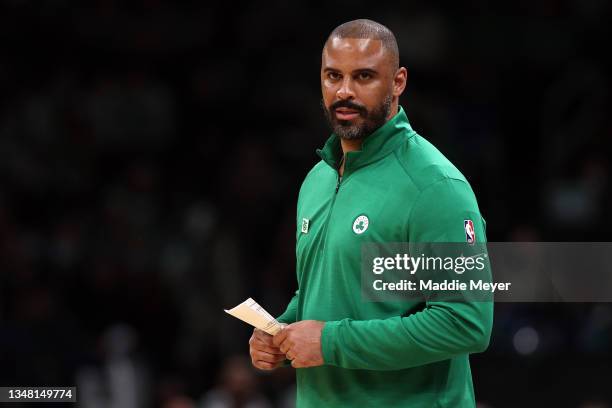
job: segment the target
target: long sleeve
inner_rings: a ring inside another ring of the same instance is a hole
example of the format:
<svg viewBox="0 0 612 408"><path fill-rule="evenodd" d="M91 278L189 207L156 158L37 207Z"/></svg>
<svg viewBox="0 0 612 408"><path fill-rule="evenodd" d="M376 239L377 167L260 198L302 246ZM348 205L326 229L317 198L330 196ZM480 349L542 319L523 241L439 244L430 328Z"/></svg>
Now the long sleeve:
<svg viewBox="0 0 612 408"><path fill-rule="evenodd" d="M279 322L289 324L293 323L297 321L297 308L299 296L299 289L298 289L288 304L286 309L277 319Z"/></svg>
<svg viewBox="0 0 612 408"><path fill-rule="evenodd" d="M483 351L488 347L493 319L493 305L492 301L460 302L426 301L423 310L409 315L375 320L357 320L347 319L326 322L322 335L322 348L325 364L354 369L393 370L413 367L447 359L463 354ZM464 220L472 220L477 242L486 242L484 221L480 215L472 190L465 180L443 179L422 190L409 215L409 241L422 243L445 242L466 242Z"/></svg>

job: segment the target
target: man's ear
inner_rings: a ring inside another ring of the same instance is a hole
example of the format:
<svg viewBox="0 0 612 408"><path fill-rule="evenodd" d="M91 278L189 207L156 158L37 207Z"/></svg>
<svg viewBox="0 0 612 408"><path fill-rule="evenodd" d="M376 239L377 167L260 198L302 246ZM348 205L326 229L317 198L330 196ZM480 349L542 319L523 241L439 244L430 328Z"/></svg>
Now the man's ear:
<svg viewBox="0 0 612 408"><path fill-rule="evenodd" d="M399 97L404 91L407 85L408 73L407 69L404 67L400 67L396 72L394 76L393 93L394 96Z"/></svg>

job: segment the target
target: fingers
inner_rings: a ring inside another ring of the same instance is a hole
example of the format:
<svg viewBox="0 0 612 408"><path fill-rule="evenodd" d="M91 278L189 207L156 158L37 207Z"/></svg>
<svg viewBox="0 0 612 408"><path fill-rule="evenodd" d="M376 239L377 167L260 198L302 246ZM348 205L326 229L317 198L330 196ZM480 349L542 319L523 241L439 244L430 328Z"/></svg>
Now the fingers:
<svg viewBox="0 0 612 408"><path fill-rule="evenodd" d="M261 361L256 361L258 362L253 362L254 367L255 367L261 370L272 370L282 366L282 362L276 363L275 364L267 362Z"/></svg>
<svg viewBox="0 0 612 408"><path fill-rule="evenodd" d="M255 328L253 332L253 336L251 337L254 337L258 339L262 342L270 346L273 346L273 336L263 331L256 328Z"/></svg>
<svg viewBox="0 0 612 408"><path fill-rule="evenodd" d="M281 366L285 359L284 355L271 354L269 353L258 351L253 351L251 354L252 362L255 367L266 370L267 369L273 369Z"/></svg>
<svg viewBox="0 0 612 408"><path fill-rule="evenodd" d="M280 355L284 356L286 354L279 349L280 348L275 347L271 347L259 342L256 339L251 345L252 349L274 355Z"/></svg>
<svg viewBox="0 0 612 408"><path fill-rule="evenodd" d="M252 354L252 359L255 361L261 361L271 363L276 363L281 362L285 360L285 356L284 355L272 354L260 351L254 351Z"/></svg>
<svg viewBox="0 0 612 408"><path fill-rule="evenodd" d="M280 367L283 363L285 359L285 355L280 350L280 349L272 344L272 336L268 334L256 329L251 337L249 341L249 349L253 366L259 369L266 370L271 370Z"/></svg>
<svg viewBox="0 0 612 408"><path fill-rule="evenodd" d="M249 341L250 348L260 351L263 351L272 354L283 354L278 347L274 346L271 342L266 341L265 339L263 340L259 337L253 335ZM270 338L271 340L271 335Z"/></svg>

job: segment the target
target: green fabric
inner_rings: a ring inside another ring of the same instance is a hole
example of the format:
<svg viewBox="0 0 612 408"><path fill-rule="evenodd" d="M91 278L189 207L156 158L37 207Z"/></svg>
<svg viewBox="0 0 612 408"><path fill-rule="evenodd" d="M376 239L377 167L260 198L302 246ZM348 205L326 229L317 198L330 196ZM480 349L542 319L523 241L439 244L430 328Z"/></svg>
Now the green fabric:
<svg viewBox="0 0 612 408"><path fill-rule="evenodd" d="M473 407L475 403L468 354L486 350L489 341L493 317L493 304L489 302L462 303L433 301L421 302L365 302L360 299L361 244L367 242L466 242L464 220L473 220L477 242L486 242L485 224L470 186L464 176L431 144L412 129L402 108L394 117L365 140L360 151L347 153L344 174L340 184L337 169L342 154L338 137L333 134L318 153L322 159L308 174L301 188L297 205L296 258L298 289L279 321L290 323L303 320L326 321L322 334L322 349L325 365L316 368L297 369L297 407ZM362 214L370 220L367 229L358 235L353 229L353 223ZM308 220L307 232L302 231L304 219Z"/></svg>

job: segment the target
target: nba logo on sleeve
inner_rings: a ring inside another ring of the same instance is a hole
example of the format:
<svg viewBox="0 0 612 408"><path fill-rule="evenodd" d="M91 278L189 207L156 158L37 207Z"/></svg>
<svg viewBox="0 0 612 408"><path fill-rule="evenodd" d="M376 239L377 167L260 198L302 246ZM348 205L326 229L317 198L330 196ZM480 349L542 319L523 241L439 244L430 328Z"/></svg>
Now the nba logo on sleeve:
<svg viewBox="0 0 612 408"><path fill-rule="evenodd" d="M469 244L473 244L476 242L476 238L474 226L473 221L469 219L465 220L464 221L464 228L466 236L466 240Z"/></svg>

